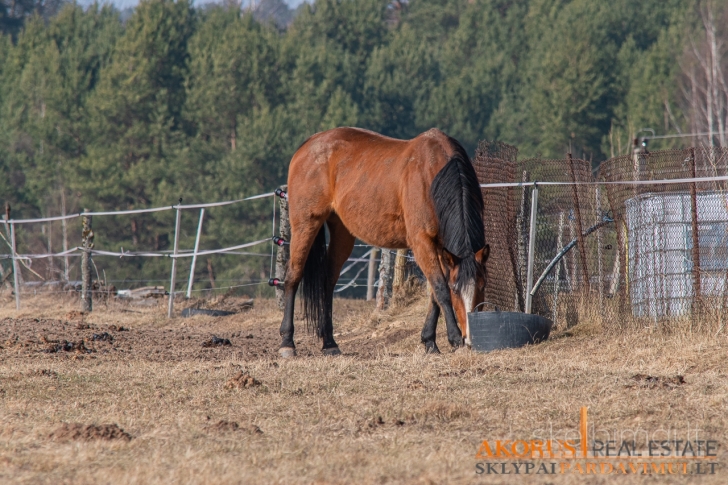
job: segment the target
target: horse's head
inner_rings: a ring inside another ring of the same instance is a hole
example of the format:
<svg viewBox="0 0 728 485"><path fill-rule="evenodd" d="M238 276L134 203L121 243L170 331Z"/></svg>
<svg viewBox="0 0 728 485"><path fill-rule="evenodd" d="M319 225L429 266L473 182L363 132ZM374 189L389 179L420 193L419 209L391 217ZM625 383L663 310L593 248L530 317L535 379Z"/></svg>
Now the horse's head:
<svg viewBox="0 0 728 485"><path fill-rule="evenodd" d="M474 311L478 305L484 302L485 296L485 288L487 279L486 262L489 255L489 245L488 244L467 258L458 258L443 248L440 259L443 271L447 279L453 307L465 342L470 344L470 338L467 320L467 313Z"/></svg>

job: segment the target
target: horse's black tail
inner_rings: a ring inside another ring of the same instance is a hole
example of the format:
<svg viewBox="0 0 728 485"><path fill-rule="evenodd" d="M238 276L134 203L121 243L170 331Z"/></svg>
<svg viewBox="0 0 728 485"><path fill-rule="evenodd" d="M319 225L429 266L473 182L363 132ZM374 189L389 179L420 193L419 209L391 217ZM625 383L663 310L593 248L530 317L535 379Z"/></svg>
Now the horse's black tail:
<svg viewBox="0 0 728 485"><path fill-rule="evenodd" d="M309 330L315 330L317 337L323 338L326 325L332 318L332 311L330 299L328 295L330 283L325 232L326 227L322 226L318 233L310 250L304 268L302 284L304 317Z"/></svg>

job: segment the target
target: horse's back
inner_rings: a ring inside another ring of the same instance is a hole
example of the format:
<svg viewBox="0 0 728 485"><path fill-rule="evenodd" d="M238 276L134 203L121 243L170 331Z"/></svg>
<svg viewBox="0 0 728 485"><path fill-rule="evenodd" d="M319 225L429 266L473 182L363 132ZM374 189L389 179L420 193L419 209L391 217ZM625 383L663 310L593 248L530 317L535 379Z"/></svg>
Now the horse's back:
<svg viewBox="0 0 728 485"><path fill-rule="evenodd" d="M449 138L439 130L430 130L410 140L395 139L363 129L343 127L326 131L312 136L301 146L292 159L289 171L289 193L292 209L296 205L313 214L335 211L352 234L369 243L386 247L406 247L405 205L417 204L419 210L429 212L429 188L431 181L450 156Z"/></svg>
<svg viewBox="0 0 728 485"><path fill-rule="evenodd" d="M289 179L297 180L303 173L312 171L319 175L328 172L330 181L336 183L345 183L347 178L354 172L367 173L369 177L380 177L380 181L385 183L388 178L402 175L408 170L424 164L428 169L428 178L434 177L452 152L449 137L438 129L431 129L410 140L396 139L364 129L349 127L341 127L315 134L305 141L294 155L289 168ZM421 172L424 166L416 169Z"/></svg>

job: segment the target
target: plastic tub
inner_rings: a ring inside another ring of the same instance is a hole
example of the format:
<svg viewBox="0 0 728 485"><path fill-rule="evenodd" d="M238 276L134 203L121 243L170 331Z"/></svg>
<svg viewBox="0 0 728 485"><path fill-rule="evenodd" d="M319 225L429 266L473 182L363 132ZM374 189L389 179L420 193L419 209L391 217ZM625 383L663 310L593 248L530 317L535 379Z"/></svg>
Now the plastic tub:
<svg viewBox="0 0 728 485"><path fill-rule="evenodd" d="M540 342L548 339L553 321L537 315L514 312L485 311L468 313L468 320L472 349L481 352L488 352L499 349L508 348L515 348Z"/></svg>

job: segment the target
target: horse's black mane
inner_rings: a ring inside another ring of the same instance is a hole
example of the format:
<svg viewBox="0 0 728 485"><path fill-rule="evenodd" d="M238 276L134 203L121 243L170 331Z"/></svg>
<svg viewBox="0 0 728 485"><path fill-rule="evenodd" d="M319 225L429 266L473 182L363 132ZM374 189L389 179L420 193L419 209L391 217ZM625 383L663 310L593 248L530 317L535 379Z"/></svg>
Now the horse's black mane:
<svg viewBox="0 0 728 485"><path fill-rule="evenodd" d="M485 239L483 219L483 200L480 186L473 166L467 153L460 143L452 138L448 137L454 151L448 162L435 177L431 186L431 193L439 224L439 237L445 249L460 260L460 268L456 285L459 289L475 278L480 270L474 256L475 252L485 247Z"/></svg>

